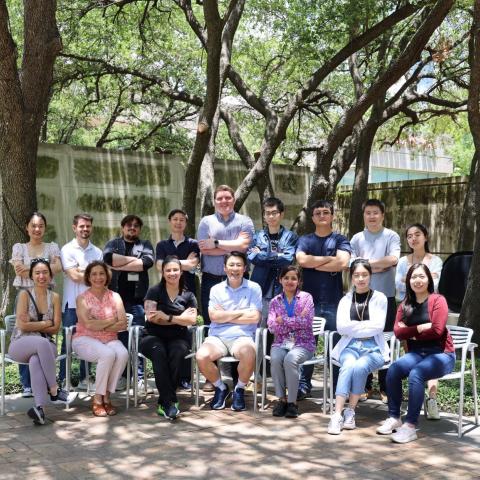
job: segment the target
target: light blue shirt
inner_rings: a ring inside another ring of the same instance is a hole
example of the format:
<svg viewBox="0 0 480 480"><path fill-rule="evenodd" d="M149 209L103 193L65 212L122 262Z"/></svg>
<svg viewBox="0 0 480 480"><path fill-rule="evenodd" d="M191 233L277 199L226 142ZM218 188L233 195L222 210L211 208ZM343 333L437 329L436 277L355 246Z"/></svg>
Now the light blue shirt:
<svg viewBox="0 0 480 480"><path fill-rule="evenodd" d="M198 240L205 240L209 238L213 238L219 240L236 240L241 232L249 233L251 246L255 232L253 223L250 217L234 212L232 212L226 222L221 215L217 213L203 217L200 222L198 227L197 236ZM210 273L211 274L221 276L225 275L224 268L224 257L221 255L216 256L212 255L206 255L202 254L201 261L202 272Z"/></svg>
<svg viewBox="0 0 480 480"><path fill-rule="evenodd" d="M212 287L210 292L209 307L213 309L216 305L221 305L223 309L228 311L246 309L256 310L262 312L262 294L260 286L256 283L247 279L243 279L242 284L237 289L233 289L226 280ZM232 339L244 336L254 337L257 324L216 323L212 319L210 327L209 334L227 339Z"/></svg>

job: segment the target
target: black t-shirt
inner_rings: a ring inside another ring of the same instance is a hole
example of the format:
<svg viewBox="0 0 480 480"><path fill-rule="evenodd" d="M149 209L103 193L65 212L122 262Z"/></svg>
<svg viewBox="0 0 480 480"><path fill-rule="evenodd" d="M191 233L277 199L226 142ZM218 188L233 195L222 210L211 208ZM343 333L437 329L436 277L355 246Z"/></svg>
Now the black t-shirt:
<svg viewBox="0 0 480 480"><path fill-rule="evenodd" d="M352 296L352 301L350 311L350 319L356 321L369 320L369 307L368 302L372 296L373 292L369 290L368 292L362 293L357 293ZM368 295L368 301L367 300Z"/></svg>
<svg viewBox="0 0 480 480"><path fill-rule="evenodd" d="M144 300L151 300L157 302L157 311L161 311L168 315L179 315L189 308L197 308L197 302L194 294L187 290L184 291L177 296L173 302L170 299L165 288L159 283L149 289ZM145 329L148 334L168 339L179 338L189 338L188 334L187 327L175 324L169 325L159 325L152 323L147 320L145 324Z"/></svg>
<svg viewBox="0 0 480 480"><path fill-rule="evenodd" d="M280 237L279 232L275 233L268 233L270 244L271 253L272 252L278 252L278 246Z"/></svg>
<svg viewBox="0 0 480 480"><path fill-rule="evenodd" d="M118 292L122 299L124 303L137 303L137 299L135 299L135 291L136 281L128 281L128 275L131 274L139 276L139 272L126 272L123 271L119 273L118 280ZM125 256L131 256L133 248L135 244L133 242L129 242L125 240Z"/></svg>
<svg viewBox="0 0 480 480"><path fill-rule="evenodd" d="M412 312L410 316L406 317L404 323L408 326L416 326L430 322L430 319L428 311L428 299L422 303L418 304L419 303L414 302L412 306ZM424 348L431 348L438 349L439 352L443 351L443 348L438 340L419 340L407 339L408 350L416 350Z"/></svg>

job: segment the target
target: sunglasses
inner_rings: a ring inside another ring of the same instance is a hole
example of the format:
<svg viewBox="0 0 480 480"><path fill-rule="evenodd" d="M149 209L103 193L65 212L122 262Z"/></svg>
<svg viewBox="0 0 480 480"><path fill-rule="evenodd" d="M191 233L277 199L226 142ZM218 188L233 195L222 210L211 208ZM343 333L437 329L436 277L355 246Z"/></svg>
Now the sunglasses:
<svg viewBox="0 0 480 480"><path fill-rule="evenodd" d="M31 266L35 265L39 263L44 263L49 265L50 263L49 259L47 258L38 257L31 260Z"/></svg>

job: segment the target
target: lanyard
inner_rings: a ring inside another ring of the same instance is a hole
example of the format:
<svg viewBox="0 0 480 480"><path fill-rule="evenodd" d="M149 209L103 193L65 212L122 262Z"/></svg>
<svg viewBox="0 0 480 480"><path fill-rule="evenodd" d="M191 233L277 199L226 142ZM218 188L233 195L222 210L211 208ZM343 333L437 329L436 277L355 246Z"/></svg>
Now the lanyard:
<svg viewBox="0 0 480 480"><path fill-rule="evenodd" d="M294 296L291 303L289 303L284 293L283 296L283 300L284 304L287 314L288 317L293 317L294 315L295 308L296 302L296 296Z"/></svg>

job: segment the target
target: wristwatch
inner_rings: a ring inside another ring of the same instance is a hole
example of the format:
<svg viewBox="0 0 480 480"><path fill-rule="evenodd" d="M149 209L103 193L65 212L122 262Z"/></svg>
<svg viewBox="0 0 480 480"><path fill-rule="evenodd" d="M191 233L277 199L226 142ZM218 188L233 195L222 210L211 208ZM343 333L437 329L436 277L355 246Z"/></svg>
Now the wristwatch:
<svg viewBox="0 0 480 480"><path fill-rule="evenodd" d="M169 315L167 322L170 323L172 322L173 316L174 315Z"/></svg>
<svg viewBox="0 0 480 480"><path fill-rule="evenodd" d="M214 243L215 248L218 248L219 246L219 241L220 240L216 239L215 238Z"/></svg>

